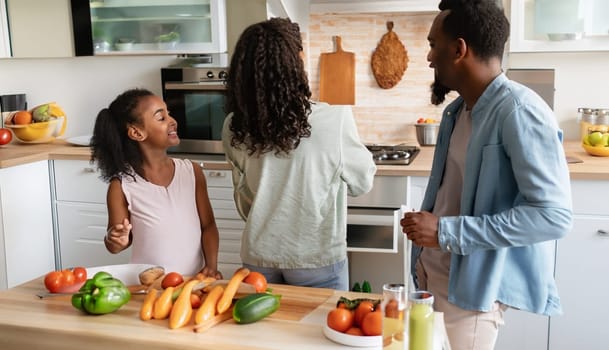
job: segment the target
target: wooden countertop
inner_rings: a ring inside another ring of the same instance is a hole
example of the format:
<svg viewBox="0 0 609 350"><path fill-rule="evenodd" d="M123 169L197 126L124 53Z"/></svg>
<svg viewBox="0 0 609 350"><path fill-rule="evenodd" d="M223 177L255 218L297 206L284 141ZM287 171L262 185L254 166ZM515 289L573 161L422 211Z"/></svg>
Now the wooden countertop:
<svg viewBox="0 0 609 350"><path fill-rule="evenodd" d="M69 295L55 296L41 299L35 294L46 291L41 277L0 293L0 349L101 349L105 350L138 349L244 349L342 349L346 347L328 340L323 334L322 330L327 312L334 307L339 296L380 298L381 295L344 292L327 289L298 287L283 285L269 285L273 292L282 296L280 309L270 316L256 323L245 325L238 325L231 319L213 327L202 333L194 333L192 324L173 330L169 329L167 320L140 321L139 311L144 295L134 295L130 302L114 313L99 316L87 315L71 306Z"/></svg>
<svg viewBox="0 0 609 350"><path fill-rule="evenodd" d="M0 147L0 169L41 160L57 159L80 160L90 160L90 151L88 147L73 146L62 140L58 140L52 143L44 144L26 144L12 143ZM569 164L571 179L600 180L609 180L609 157L599 157L588 155L581 147L579 142L573 141L564 142L565 153L568 158L582 159L582 163ZM433 155L434 147L421 147L421 150L411 165L406 166L400 165L378 165L377 175L392 176L429 176ZM226 162L214 160L207 161L203 160L203 164L206 169L226 170L231 168Z"/></svg>

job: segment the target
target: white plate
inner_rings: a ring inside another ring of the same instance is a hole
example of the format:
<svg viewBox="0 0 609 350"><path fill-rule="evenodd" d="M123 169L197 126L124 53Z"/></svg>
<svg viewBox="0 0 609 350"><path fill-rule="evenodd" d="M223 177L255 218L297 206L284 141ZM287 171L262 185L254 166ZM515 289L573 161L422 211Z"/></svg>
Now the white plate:
<svg viewBox="0 0 609 350"><path fill-rule="evenodd" d="M87 267L87 278L91 278L98 272L103 271L111 274L115 278L120 280L126 285L140 285L139 277L139 273L148 268L156 266L151 264L120 264L118 265L111 265L92 267Z"/></svg>
<svg viewBox="0 0 609 350"><path fill-rule="evenodd" d="M358 347L370 347L378 349L382 347L382 336L356 336L343 333L334 330L330 328L326 325L324 325L323 330L323 334L329 339L337 343L349 346Z"/></svg>
<svg viewBox="0 0 609 350"><path fill-rule="evenodd" d="M89 146L92 135L82 135L84 136L79 136L73 137L66 139L66 142L71 143L69 144L80 146Z"/></svg>

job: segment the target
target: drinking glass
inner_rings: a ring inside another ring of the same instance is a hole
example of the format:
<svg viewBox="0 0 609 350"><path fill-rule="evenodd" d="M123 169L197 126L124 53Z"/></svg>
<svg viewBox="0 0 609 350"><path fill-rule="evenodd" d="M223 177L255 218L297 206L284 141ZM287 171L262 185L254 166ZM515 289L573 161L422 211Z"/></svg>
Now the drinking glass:
<svg viewBox="0 0 609 350"><path fill-rule="evenodd" d="M383 350L396 349L407 349L407 328L405 324L407 319L406 315L407 309L407 290L404 284L400 283L388 283L383 285L383 296L381 304L383 315Z"/></svg>

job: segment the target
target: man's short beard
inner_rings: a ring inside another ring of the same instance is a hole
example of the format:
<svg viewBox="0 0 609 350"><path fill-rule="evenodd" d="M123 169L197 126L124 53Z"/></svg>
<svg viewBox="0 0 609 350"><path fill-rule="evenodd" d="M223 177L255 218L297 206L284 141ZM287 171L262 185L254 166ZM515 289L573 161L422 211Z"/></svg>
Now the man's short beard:
<svg viewBox="0 0 609 350"><path fill-rule="evenodd" d="M431 103L434 105L438 105L442 104L445 100L446 95L451 91L451 89L443 85L435 78L433 83L431 85Z"/></svg>

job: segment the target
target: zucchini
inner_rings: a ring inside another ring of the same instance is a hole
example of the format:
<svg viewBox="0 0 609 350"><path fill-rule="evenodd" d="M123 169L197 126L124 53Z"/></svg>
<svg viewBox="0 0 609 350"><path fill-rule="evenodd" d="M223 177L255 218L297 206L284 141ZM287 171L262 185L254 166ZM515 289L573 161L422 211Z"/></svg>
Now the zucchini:
<svg viewBox="0 0 609 350"><path fill-rule="evenodd" d="M233 310L233 319L240 324L246 324L255 322L264 318L275 312L279 308L281 295L275 295L268 293L254 293L256 294L251 294L240 299L235 303Z"/></svg>

